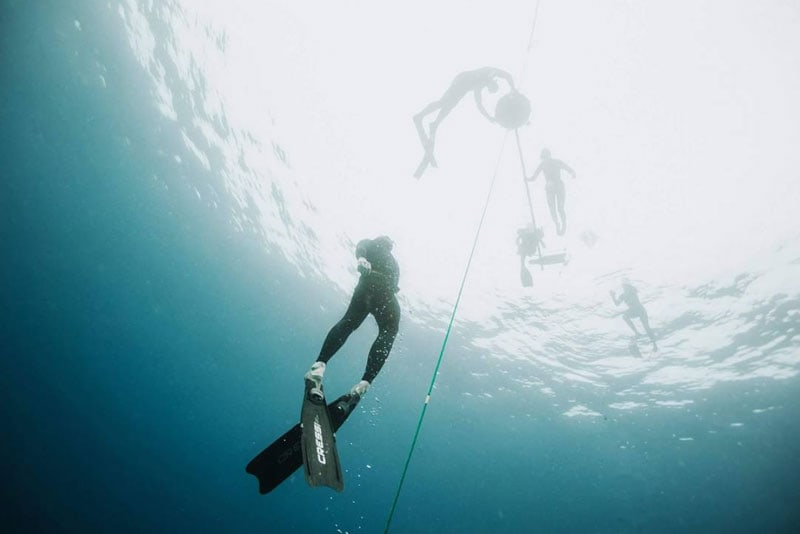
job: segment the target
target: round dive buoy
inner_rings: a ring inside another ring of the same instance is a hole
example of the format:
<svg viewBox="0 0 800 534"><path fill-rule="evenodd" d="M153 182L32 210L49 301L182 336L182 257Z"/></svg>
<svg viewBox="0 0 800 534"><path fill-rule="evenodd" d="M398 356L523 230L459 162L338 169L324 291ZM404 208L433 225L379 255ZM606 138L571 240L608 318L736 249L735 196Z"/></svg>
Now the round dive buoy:
<svg viewBox="0 0 800 534"><path fill-rule="evenodd" d="M526 123L530 117L531 111L530 101L525 96L518 92L514 91L500 98L497 103L495 113L495 118L498 124L509 129L514 129L518 128Z"/></svg>

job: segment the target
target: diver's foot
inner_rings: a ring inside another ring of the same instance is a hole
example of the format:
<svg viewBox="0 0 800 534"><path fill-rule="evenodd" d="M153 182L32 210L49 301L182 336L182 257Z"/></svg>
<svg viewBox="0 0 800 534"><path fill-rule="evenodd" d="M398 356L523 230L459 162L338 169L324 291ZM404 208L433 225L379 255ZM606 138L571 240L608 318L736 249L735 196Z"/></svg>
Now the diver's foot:
<svg viewBox="0 0 800 534"><path fill-rule="evenodd" d="M304 376L305 380L311 383L311 388L310 395L314 398L318 400L324 399L324 395L322 392L322 382L324 373L326 366L325 362L316 361L312 366L310 370Z"/></svg>
<svg viewBox="0 0 800 534"><path fill-rule="evenodd" d="M352 387L350 391L350 395L357 395L360 399L366 392L370 386L370 382L365 380L361 380L361 381Z"/></svg>
<svg viewBox="0 0 800 534"><path fill-rule="evenodd" d="M425 154L421 162L417 168L414 173L414 177L418 179L422 176L429 165L433 167L437 167L436 162L433 157L432 152L426 150Z"/></svg>
<svg viewBox="0 0 800 534"><path fill-rule="evenodd" d="M434 149L433 144L431 141L430 145L427 150L426 154L428 158L429 162L430 165L435 168L438 168L438 164L434 155Z"/></svg>
<svg viewBox="0 0 800 534"><path fill-rule="evenodd" d="M425 146L425 157L429 165L435 168L438 168L438 164L434 155L434 147L433 143L430 139L429 141Z"/></svg>

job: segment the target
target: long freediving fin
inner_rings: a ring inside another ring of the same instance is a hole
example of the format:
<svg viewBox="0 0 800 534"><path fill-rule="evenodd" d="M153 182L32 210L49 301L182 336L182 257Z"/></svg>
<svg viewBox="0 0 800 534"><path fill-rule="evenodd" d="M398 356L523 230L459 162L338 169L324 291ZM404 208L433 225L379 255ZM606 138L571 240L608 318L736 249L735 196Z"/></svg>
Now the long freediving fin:
<svg viewBox="0 0 800 534"><path fill-rule="evenodd" d="M311 487L326 486L342 492L344 485L342 471L336 447L333 426L328 409L324 399L316 396L311 392L315 387L315 383L306 379L301 416L301 449L306 480Z"/></svg>
<svg viewBox="0 0 800 534"><path fill-rule="evenodd" d="M273 490L303 465L302 446L302 430L299 422L263 450L247 464L246 472L257 477L259 482L259 493L265 494ZM328 412L335 433L347 419L360 400L359 396L348 393L343 395L328 405Z"/></svg>
<svg viewBox="0 0 800 534"><path fill-rule="evenodd" d="M533 281L532 276L530 272L523 263L520 268L520 275L521 283L523 287L530 287L533 285Z"/></svg>

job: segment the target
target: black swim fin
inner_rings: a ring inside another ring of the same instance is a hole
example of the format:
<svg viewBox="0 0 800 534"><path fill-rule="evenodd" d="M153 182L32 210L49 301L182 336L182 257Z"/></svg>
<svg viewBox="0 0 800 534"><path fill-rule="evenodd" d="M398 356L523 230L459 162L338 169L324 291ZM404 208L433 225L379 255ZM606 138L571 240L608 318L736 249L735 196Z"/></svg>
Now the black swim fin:
<svg viewBox="0 0 800 534"><path fill-rule="evenodd" d="M305 391L301 413L301 449L306 479L310 487L327 486L342 492L344 485L342 472L335 441L333 425L324 397L316 397L315 382L306 379Z"/></svg>
<svg viewBox="0 0 800 534"><path fill-rule="evenodd" d="M303 466L303 458L301 450L302 429L299 422L263 450L246 465L246 472L257 477L259 482L259 493L264 494L270 492L292 475L296 470ZM329 404L328 412L335 433L347 419L360 400L360 396L347 393Z"/></svg>
<svg viewBox="0 0 800 534"><path fill-rule="evenodd" d="M533 283L532 276L528 269L522 264L520 271L520 276L521 282L523 287L532 287Z"/></svg>

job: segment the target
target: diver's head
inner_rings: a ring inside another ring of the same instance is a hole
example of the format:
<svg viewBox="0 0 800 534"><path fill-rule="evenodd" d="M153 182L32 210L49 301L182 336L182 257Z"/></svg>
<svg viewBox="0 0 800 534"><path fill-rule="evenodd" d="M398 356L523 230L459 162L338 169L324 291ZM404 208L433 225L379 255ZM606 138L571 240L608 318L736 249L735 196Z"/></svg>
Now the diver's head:
<svg viewBox="0 0 800 534"><path fill-rule="evenodd" d="M387 236L383 235L378 237L373 240L374 244L386 252L391 252L393 248L393 241Z"/></svg>
<svg viewBox="0 0 800 534"><path fill-rule="evenodd" d="M498 85L497 81L493 78L492 78L487 81L486 86L488 90L492 93L495 93L498 89Z"/></svg>
<svg viewBox="0 0 800 534"><path fill-rule="evenodd" d="M540 154L541 159L548 159L551 157L551 153L549 149L547 148L543 148Z"/></svg>
<svg viewBox="0 0 800 534"><path fill-rule="evenodd" d="M623 290L629 291L634 290L634 288L629 277L623 277L621 284Z"/></svg>

